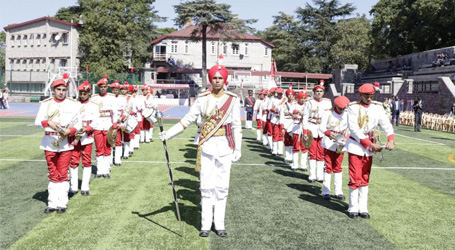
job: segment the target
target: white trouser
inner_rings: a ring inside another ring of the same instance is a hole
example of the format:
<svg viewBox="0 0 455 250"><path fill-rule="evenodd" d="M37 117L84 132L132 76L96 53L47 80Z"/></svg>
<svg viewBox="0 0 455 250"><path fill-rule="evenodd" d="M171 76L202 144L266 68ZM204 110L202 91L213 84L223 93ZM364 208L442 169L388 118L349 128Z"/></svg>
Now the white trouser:
<svg viewBox="0 0 455 250"><path fill-rule="evenodd" d="M195 137L193 143L194 145L198 145L199 144L200 132L198 132Z"/></svg>
<svg viewBox="0 0 455 250"><path fill-rule="evenodd" d="M257 129L256 131L257 135L257 141L261 141L262 134L262 130L261 129Z"/></svg>
<svg viewBox="0 0 455 250"><path fill-rule="evenodd" d="M334 173L334 194L337 195L341 195L343 194L342 187L342 172L338 173Z"/></svg>
<svg viewBox="0 0 455 250"><path fill-rule="evenodd" d="M278 155L278 142L273 142L272 147L273 147L272 150L272 154L276 155L277 153Z"/></svg>
<svg viewBox="0 0 455 250"><path fill-rule="evenodd" d="M323 161L316 161L316 178L318 181L322 181L324 178L324 172L325 162Z"/></svg>
<svg viewBox="0 0 455 250"><path fill-rule="evenodd" d="M98 156L96 157L97 161L97 174L100 175L109 174L109 166L108 157L104 156Z"/></svg>
<svg viewBox="0 0 455 250"><path fill-rule="evenodd" d="M267 136L268 144L269 149L272 150L273 148L273 143L272 136Z"/></svg>
<svg viewBox="0 0 455 250"><path fill-rule="evenodd" d="M149 129L149 134L150 142L153 138L153 130L154 128L153 127Z"/></svg>
<svg viewBox="0 0 455 250"><path fill-rule="evenodd" d="M72 168L71 167L69 168L70 172L70 190L73 192L77 192L78 190L78 167Z"/></svg>
<svg viewBox="0 0 455 250"><path fill-rule="evenodd" d="M309 167L307 167L308 157L308 152L302 152L300 160L300 168L304 170L305 170Z"/></svg>
<svg viewBox="0 0 455 250"><path fill-rule="evenodd" d="M130 147L130 142L124 142L123 158L127 158L129 157Z"/></svg>
<svg viewBox="0 0 455 250"><path fill-rule="evenodd" d="M114 151L115 149L115 154L114 152L115 157L114 162L115 164L119 164L123 163L121 161L122 150L122 146L115 146Z"/></svg>
<svg viewBox="0 0 455 250"><path fill-rule="evenodd" d="M363 186L358 188L359 192L359 212L362 213L368 213L368 186Z"/></svg>
<svg viewBox="0 0 455 250"><path fill-rule="evenodd" d="M309 163L309 180L316 180L316 160L311 160L310 158Z"/></svg>
<svg viewBox="0 0 455 250"><path fill-rule="evenodd" d="M226 204L229 188L229 184L232 154L221 156L215 156L206 154L202 151L201 160L200 183L202 210L201 215L201 230L210 230L212 222L212 217L214 220L216 230L224 230L225 228L224 223ZM215 211L213 213L213 205Z"/></svg>
<svg viewBox="0 0 455 250"><path fill-rule="evenodd" d="M299 157L299 152L293 152L292 155L292 164L291 168L294 169L298 169L299 167L299 161L298 163Z"/></svg>
<svg viewBox="0 0 455 250"><path fill-rule="evenodd" d="M48 184L48 207L51 208L57 208L58 202L58 183L55 183L50 181Z"/></svg>
<svg viewBox="0 0 455 250"><path fill-rule="evenodd" d="M89 191L89 186L91 175L92 167L83 167L83 174L82 178L81 191Z"/></svg>
<svg viewBox="0 0 455 250"><path fill-rule="evenodd" d="M331 173L328 173L324 172L323 186L322 191L322 195L330 195L331 193Z"/></svg>
<svg viewBox="0 0 455 250"><path fill-rule="evenodd" d="M349 205L348 212L353 212L358 213L359 211L359 189L355 189L349 188Z"/></svg>
<svg viewBox="0 0 455 250"><path fill-rule="evenodd" d="M58 198L57 207L64 208L66 208L68 203L68 195L69 187L70 185L68 181L64 181L62 182L56 183L58 188L57 187L58 193Z"/></svg>
<svg viewBox="0 0 455 250"><path fill-rule="evenodd" d="M147 131L143 130L140 130L140 143L143 143L145 140L145 132Z"/></svg>
<svg viewBox="0 0 455 250"><path fill-rule="evenodd" d="M293 147L291 146L286 146L285 149L285 161L293 161L293 155L292 151Z"/></svg>
<svg viewBox="0 0 455 250"><path fill-rule="evenodd" d="M262 135L263 146L269 145L268 144L268 136L265 134Z"/></svg>
<svg viewBox="0 0 455 250"><path fill-rule="evenodd" d="M134 138L135 147L134 145L135 148L140 148L139 142L140 140L141 135L140 134L136 134Z"/></svg>
<svg viewBox="0 0 455 250"><path fill-rule="evenodd" d="M283 155L283 153L284 141L278 141L278 145L277 152L278 155Z"/></svg>

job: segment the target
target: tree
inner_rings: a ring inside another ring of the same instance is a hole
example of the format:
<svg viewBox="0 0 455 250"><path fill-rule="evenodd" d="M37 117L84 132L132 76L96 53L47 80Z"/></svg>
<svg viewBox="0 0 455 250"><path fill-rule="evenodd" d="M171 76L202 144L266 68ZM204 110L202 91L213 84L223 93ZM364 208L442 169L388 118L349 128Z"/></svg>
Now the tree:
<svg viewBox="0 0 455 250"><path fill-rule="evenodd" d="M64 7L59 9L53 18L68 22L72 22L76 23L79 22L80 17L82 13L82 10L80 6L72 6L68 7Z"/></svg>
<svg viewBox="0 0 455 250"><path fill-rule="evenodd" d="M312 71L330 73L332 69L331 46L335 43L334 38L336 34L335 26L337 22L337 19L351 14L356 8L351 4L347 4L340 6L339 0L312 0L317 7L314 7L307 3L305 8L299 7L296 12L301 22L300 29L300 35L302 40L300 45L303 52L303 56L299 63L305 66L306 71Z"/></svg>
<svg viewBox="0 0 455 250"><path fill-rule="evenodd" d="M151 56L150 45L150 41L158 36L157 29L154 23L164 19L159 17L153 6L154 0L125 0L121 1L111 0L79 0L79 5L81 9L81 18L84 24L80 37L80 50L82 51L81 66L83 69L87 65L98 74L110 74L123 71L146 62Z"/></svg>
<svg viewBox="0 0 455 250"><path fill-rule="evenodd" d="M299 63L299 60L302 56L302 50L300 49L299 42L300 38L298 32L299 21L295 20L294 16L279 12L280 15L274 16L273 26L269 27L263 32L259 32L257 35L265 40L270 42L275 45L275 48L273 54L278 69L282 71L289 71L294 72L303 69Z"/></svg>
<svg viewBox="0 0 455 250"><path fill-rule="evenodd" d="M366 69L369 65L369 57L371 46L371 24L364 14L362 17L358 17L346 20L339 21L335 27L335 42L332 47L331 52L331 57L333 60L333 67L338 68L344 64L357 64L360 69Z"/></svg>
<svg viewBox="0 0 455 250"><path fill-rule="evenodd" d="M369 13L374 15L372 27L373 46L373 53L376 58L385 58L439 48L449 46L455 45L455 34L454 30L455 24L455 20L453 16L455 12L455 1L449 0L380 0L372 9Z"/></svg>
<svg viewBox="0 0 455 250"><path fill-rule="evenodd" d="M0 34L0 71L4 71L5 69L5 57L6 39L6 33L3 31L1 31Z"/></svg>
<svg viewBox="0 0 455 250"><path fill-rule="evenodd" d="M189 1L173 6L178 16L174 20L177 26L182 27L184 26L189 22L195 23L196 27L192 33L191 36L193 40L202 40L202 84L206 86L207 80L207 54L206 50L207 37L207 33L210 32L215 34L218 33L224 34L227 39L239 37L248 31L252 31L252 28L246 25L256 22L254 19L242 20L233 15L230 10L230 5L226 4L218 4L213 0L195 0L193 1Z"/></svg>

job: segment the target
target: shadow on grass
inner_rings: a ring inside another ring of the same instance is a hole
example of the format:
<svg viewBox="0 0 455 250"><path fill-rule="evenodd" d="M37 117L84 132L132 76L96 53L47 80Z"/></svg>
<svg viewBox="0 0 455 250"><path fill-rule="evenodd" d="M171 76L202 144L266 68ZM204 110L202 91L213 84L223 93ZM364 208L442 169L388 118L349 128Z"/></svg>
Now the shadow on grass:
<svg viewBox="0 0 455 250"><path fill-rule="evenodd" d="M179 151L187 151L184 153L184 157L187 159L196 159L197 155L197 145L191 144L187 144L186 143L185 148L179 149Z"/></svg>
<svg viewBox="0 0 455 250"><path fill-rule="evenodd" d="M183 172L196 177L199 177L199 173L195 170L195 167L188 167L183 166L175 168L175 170ZM192 162L194 162L193 160Z"/></svg>
<svg viewBox="0 0 455 250"><path fill-rule="evenodd" d="M45 203L46 204L47 204L48 192L47 190L43 190L45 191L41 191L36 193L31 197L34 199Z"/></svg>
<svg viewBox="0 0 455 250"><path fill-rule="evenodd" d="M149 221L162 228L177 235L182 237L182 235L156 222L149 218L146 217L152 215L152 213L146 214L140 214L139 212L133 211L132 210L132 214L134 214Z"/></svg>
<svg viewBox="0 0 455 250"><path fill-rule="evenodd" d="M433 139L446 140L451 141L454 139L450 138L438 137L429 137Z"/></svg>
<svg viewBox="0 0 455 250"><path fill-rule="evenodd" d="M286 171L281 169L277 169L272 172L274 172L281 175L288 177L292 177L304 180L307 180L308 178L308 174L304 174L304 172L299 170L295 171Z"/></svg>
<svg viewBox="0 0 455 250"><path fill-rule="evenodd" d="M292 184L287 184L288 187L295 189L299 191L303 192L303 194L300 194L299 197L301 199L327 208L332 210L342 212L340 213L346 214L348 208L348 204L346 202L337 200L333 198L329 201L324 200L321 195L321 187L310 184L300 184L290 183Z"/></svg>

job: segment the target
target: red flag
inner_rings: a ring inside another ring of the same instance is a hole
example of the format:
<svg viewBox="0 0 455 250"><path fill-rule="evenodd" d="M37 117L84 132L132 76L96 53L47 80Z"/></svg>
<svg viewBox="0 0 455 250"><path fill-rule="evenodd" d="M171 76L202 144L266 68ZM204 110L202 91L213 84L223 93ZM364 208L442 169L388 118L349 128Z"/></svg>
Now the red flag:
<svg viewBox="0 0 455 250"><path fill-rule="evenodd" d="M276 70L277 72L275 60L273 58L271 68L271 73L270 73L273 78L275 78Z"/></svg>
<svg viewBox="0 0 455 250"><path fill-rule="evenodd" d="M86 65L86 73L90 72L89 71L89 65Z"/></svg>
<svg viewBox="0 0 455 250"><path fill-rule="evenodd" d="M131 73L134 73L134 66L132 66L131 71Z"/></svg>

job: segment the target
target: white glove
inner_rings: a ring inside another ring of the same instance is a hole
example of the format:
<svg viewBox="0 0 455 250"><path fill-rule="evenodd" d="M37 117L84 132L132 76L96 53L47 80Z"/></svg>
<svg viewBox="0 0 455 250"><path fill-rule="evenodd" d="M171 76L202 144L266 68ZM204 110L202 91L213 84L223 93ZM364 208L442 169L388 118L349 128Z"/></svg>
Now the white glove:
<svg viewBox="0 0 455 250"><path fill-rule="evenodd" d="M159 138L161 141L165 141L169 140L169 136L168 138L166 131L161 132L159 134Z"/></svg>
<svg viewBox="0 0 455 250"><path fill-rule="evenodd" d="M238 161L241 157L241 151L239 150L234 150L232 157L232 162L234 162Z"/></svg>
<svg viewBox="0 0 455 250"><path fill-rule="evenodd" d="M184 128L180 122L170 128L169 130L165 131L159 133L159 137L161 141L166 141L176 136L185 130L184 129Z"/></svg>

